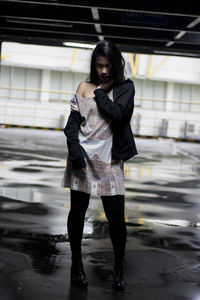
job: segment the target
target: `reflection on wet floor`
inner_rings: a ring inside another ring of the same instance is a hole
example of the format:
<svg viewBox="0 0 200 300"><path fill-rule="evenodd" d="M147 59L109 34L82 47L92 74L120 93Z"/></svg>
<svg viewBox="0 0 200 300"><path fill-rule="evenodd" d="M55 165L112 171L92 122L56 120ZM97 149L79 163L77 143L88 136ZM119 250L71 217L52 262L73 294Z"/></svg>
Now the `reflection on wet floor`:
<svg viewBox="0 0 200 300"><path fill-rule="evenodd" d="M109 237L109 229L100 198L91 195L90 205L88 210L84 229L83 246L88 277L92 284L89 291L82 293L70 286L69 281L70 267L70 257L69 244L66 225L69 208L69 190L60 187L66 160L66 141L61 132L46 132L16 129L0 129L0 176L1 180L0 195L0 263L1 274L0 278L5 283L5 277L14 272L5 290L0 283L0 290L5 299L24 299L27 289L35 291L31 299L39 299L39 295L43 294L43 299L67 299L74 300L99 298L110 299L134 299L133 295L138 299L155 300L155 288L159 299L199 300L196 295L200 295L200 190L199 171L200 147L190 144L194 149L191 156L186 145L164 140L136 140L139 152L138 156L125 163L126 209L126 220L128 233L126 263L127 288L123 296L116 295L110 288L110 273L112 269L112 249ZM33 289L35 283L39 283L37 291ZM54 288L60 286L63 293ZM44 281L44 276L48 276L48 280ZM56 291L52 293L53 287Z"/></svg>

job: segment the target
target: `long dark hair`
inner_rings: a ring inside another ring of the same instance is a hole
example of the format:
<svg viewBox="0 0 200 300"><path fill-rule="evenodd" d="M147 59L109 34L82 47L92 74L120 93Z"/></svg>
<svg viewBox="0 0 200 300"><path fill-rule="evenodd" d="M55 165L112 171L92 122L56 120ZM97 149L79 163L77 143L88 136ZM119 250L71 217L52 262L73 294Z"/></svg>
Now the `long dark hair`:
<svg viewBox="0 0 200 300"><path fill-rule="evenodd" d="M121 82L125 79L124 73L125 61L123 57L119 48L111 41L106 40L102 40L98 42L97 42L96 46L93 51L92 53L90 69L90 73L88 78L88 82L95 84L98 84L99 80L96 70L96 58L99 56L103 56L107 58L108 59L111 66L110 67L111 78L113 79L113 83L112 86L118 85Z"/></svg>

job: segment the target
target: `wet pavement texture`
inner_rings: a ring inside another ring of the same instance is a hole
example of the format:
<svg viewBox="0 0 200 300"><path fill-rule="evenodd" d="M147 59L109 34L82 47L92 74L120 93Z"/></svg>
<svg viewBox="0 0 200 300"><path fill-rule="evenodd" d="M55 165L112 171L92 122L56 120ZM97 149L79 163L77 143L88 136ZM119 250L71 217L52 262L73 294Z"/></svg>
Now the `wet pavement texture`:
<svg viewBox="0 0 200 300"><path fill-rule="evenodd" d="M69 210L69 189L65 189L60 186L67 156L66 140L62 131L50 131L10 128L0 128L0 135L0 300L36 300L40 299L45 300L88 300L92 299L117 300L200 300L200 164L200 144L177 142L167 139L152 140L136 139L139 154L125 163L126 211L126 221L128 233L124 271L127 284L124 291L114 291L111 286L113 262L113 255L108 226L100 198L92 195L86 217L83 240L83 261L89 284L88 290L84 290L70 285L70 277L71 257L67 232L67 217Z"/></svg>

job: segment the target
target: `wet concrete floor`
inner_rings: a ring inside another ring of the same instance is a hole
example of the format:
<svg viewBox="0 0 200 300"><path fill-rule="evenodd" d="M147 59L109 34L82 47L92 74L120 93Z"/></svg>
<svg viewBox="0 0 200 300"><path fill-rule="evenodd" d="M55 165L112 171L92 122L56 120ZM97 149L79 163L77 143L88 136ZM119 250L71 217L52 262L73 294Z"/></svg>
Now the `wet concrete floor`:
<svg viewBox="0 0 200 300"><path fill-rule="evenodd" d="M69 189L63 189L60 185L64 169L67 152L65 138L62 132L10 128L0 128L0 135L0 296L0 300L52 300L88 300L92 299L117 300L200 300L200 164L200 144L184 143L177 143L172 140L152 140L136 139L139 155L125 163L126 209L126 219L128 234L125 263L125 277L127 284L125 291L118 292L111 288L111 274L113 263L113 256L107 223L100 198L91 195L90 205L87 212L83 242L84 264L89 284L88 291L70 286L70 254L66 223L69 209Z"/></svg>

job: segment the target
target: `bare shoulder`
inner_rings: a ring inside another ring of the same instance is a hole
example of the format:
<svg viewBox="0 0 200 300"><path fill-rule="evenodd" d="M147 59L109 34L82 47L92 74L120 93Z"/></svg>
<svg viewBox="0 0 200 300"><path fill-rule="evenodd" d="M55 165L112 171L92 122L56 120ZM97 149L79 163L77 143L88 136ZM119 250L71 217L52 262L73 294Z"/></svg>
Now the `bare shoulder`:
<svg viewBox="0 0 200 300"><path fill-rule="evenodd" d="M94 85L93 84L86 81L81 81L78 86L76 93L77 93L82 97L86 97L92 93L90 92L94 89Z"/></svg>
<svg viewBox="0 0 200 300"><path fill-rule="evenodd" d="M93 97L93 95L94 97L93 92L96 87L94 84L87 82L85 82L85 91L84 96L87 97Z"/></svg>
<svg viewBox="0 0 200 300"><path fill-rule="evenodd" d="M85 88L86 86L86 82L85 81L81 81L78 86L76 92L76 93L82 97L84 97Z"/></svg>

